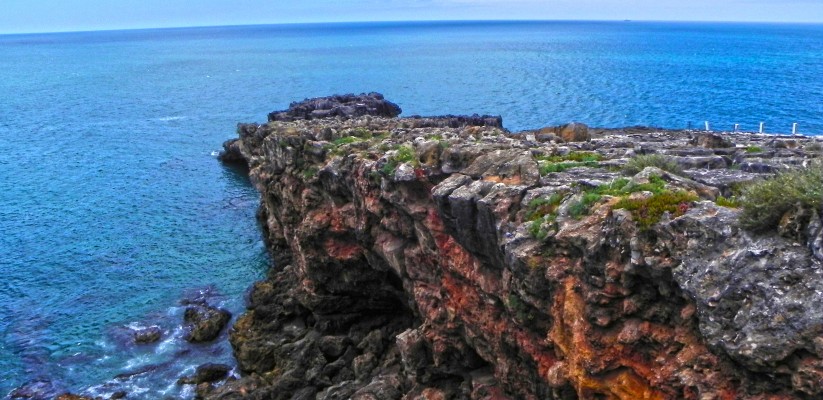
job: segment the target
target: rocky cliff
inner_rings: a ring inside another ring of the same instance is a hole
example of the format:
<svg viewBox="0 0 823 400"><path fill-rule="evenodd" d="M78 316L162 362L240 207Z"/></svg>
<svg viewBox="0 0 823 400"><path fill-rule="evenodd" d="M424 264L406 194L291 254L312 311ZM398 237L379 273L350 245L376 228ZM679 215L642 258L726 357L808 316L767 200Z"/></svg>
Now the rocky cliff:
<svg viewBox="0 0 823 400"><path fill-rule="evenodd" d="M793 211L805 218L801 223L784 222L781 232L752 233L738 226L739 209L719 196L730 197L737 185L821 157L819 139L636 129L595 131L579 124L516 134L507 133L496 116L397 118L400 108L373 94L309 100L270 115L268 124L240 124L238 139L226 143L223 160L244 163L261 195L260 219L275 262L266 279L255 284L249 295L248 311L236 321L230 336L243 377L216 387L203 383L196 391L205 398L314 399L809 399L823 396L823 224L817 210ZM676 173L650 167L628 173L622 167L635 156L660 153L683 170Z"/></svg>

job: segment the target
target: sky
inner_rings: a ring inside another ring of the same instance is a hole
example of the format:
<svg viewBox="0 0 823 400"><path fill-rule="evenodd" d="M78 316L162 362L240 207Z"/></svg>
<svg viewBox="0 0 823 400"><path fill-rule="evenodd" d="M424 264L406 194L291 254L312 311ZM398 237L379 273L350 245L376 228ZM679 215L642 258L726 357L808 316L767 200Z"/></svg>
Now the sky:
<svg viewBox="0 0 823 400"><path fill-rule="evenodd" d="M0 33L19 33L195 26L324 22L423 20L544 20L614 20L719 21L823 22L823 0L542 0L302 0L298 1L264 0L0 0Z"/></svg>

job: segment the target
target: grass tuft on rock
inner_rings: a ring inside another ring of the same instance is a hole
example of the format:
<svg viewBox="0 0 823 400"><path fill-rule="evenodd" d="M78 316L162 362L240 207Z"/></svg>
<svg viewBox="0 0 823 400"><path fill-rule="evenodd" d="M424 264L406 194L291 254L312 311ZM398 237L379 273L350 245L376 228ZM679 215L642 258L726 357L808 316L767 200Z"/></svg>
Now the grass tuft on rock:
<svg viewBox="0 0 823 400"><path fill-rule="evenodd" d="M633 219L641 230L646 230L660 221L663 215L668 212L673 217L677 217L681 216L688 210L690 203L699 199L694 194L683 191L664 191L645 198L623 198L613 207L616 209L625 209L631 212Z"/></svg>
<svg viewBox="0 0 823 400"><path fill-rule="evenodd" d="M670 158L659 154L649 154L636 156L629 160L623 168L624 172L631 175L639 173L647 167L656 167L660 169L677 175L682 175L683 171L677 163Z"/></svg>
<svg viewBox="0 0 823 400"><path fill-rule="evenodd" d="M823 164L818 162L809 167L779 173L773 177L765 180L753 183L742 188L740 199L742 210L740 217L740 221L743 227L755 231L763 231L775 228L784 214L796 206L810 207L820 211L823 206Z"/></svg>
<svg viewBox="0 0 823 400"><path fill-rule="evenodd" d="M584 167L597 167L602 158L598 153L585 151L574 151L564 155L544 156L539 156L535 157L539 164L539 171L541 175L545 175L551 173L563 172L571 168Z"/></svg>

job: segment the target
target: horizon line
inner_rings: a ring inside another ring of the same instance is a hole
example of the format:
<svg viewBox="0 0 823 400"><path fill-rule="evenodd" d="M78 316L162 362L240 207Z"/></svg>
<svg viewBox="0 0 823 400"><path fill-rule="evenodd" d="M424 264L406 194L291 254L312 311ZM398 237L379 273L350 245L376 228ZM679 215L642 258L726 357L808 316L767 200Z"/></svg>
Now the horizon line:
<svg viewBox="0 0 823 400"><path fill-rule="evenodd" d="M540 22L604 22L677 23L733 24L756 24L779 25L823 25L823 22L813 21L773 21L751 20L670 20L644 19L422 19L420 20L381 20L321 21L283 22L204 25L158 26L111 28L68 30L10 32L0 32L0 36L77 33L113 32L128 31L165 30L207 28L221 28L267 26L292 26L366 24L406 23L470 23L507 22L519 23Z"/></svg>

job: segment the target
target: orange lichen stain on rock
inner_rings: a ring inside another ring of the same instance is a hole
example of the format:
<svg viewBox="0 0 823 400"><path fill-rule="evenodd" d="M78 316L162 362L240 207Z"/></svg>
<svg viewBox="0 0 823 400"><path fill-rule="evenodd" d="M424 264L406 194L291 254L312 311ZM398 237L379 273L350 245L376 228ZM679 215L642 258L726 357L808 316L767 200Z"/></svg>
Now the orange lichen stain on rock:
<svg viewBox="0 0 823 400"><path fill-rule="evenodd" d="M521 175L515 175L510 177L504 176L494 175L496 176L482 176L482 180L497 183L502 183L508 185L514 186L522 184L523 181Z"/></svg>
<svg viewBox="0 0 823 400"><path fill-rule="evenodd" d="M611 400L662 400L670 398L659 391L652 388L648 382L631 369L624 366L602 374L593 375L587 366L598 364L597 359L603 355L595 351L589 341L592 329L585 320L585 302L582 295L577 292L576 287L578 283L575 278L569 277L563 283L563 290L556 297L553 313L556 317L555 324L549 337L565 360L568 375L567 379L575 388L580 398L603 398Z"/></svg>
<svg viewBox="0 0 823 400"><path fill-rule="evenodd" d="M333 238L325 239L323 246L329 256L342 261L346 261L355 259L361 256L363 252L363 249L355 243L341 241Z"/></svg>

